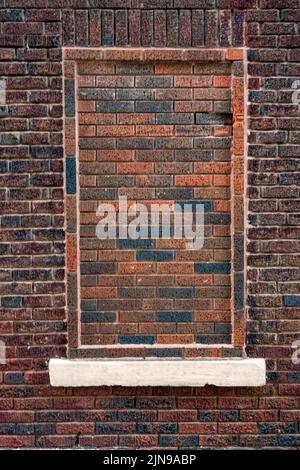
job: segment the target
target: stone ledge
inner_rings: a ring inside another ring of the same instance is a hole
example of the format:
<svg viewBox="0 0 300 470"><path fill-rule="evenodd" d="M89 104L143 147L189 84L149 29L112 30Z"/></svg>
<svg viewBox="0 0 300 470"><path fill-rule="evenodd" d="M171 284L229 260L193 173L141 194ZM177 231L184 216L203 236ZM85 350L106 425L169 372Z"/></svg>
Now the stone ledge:
<svg viewBox="0 0 300 470"><path fill-rule="evenodd" d="M212 385L226 387L235 386L263 386L266 382L266 368L264 359L238 359L196 360L157 360L153 359L141 360L134 359L126 360L85 360L51 359L49 365L50 382L52 386L74 387L95 386L198 386Z"/></svg>

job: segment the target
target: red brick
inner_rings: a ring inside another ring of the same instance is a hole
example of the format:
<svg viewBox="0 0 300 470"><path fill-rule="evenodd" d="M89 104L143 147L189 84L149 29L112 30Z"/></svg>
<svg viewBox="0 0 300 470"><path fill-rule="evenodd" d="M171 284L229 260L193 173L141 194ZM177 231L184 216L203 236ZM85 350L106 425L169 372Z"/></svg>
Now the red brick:
<svg viewBox="0 0 300 470"><path fill-rule="evenodd" d="M198 175L196 176L190 175L188 176L176 176L175 179L175 184L178 186L209 186L212 182L212 177L207 175ZM216 178L218 177L213 177Z"/></svg>
<svg viewBox="0 0 300 470"><path fill-rule="evenodd" d="M226 76L214 76L213 81L213 86L219 88L227 88L231 86L231 78L232 77L224 75Z"/></svg>
<svg viewBox="0 0 300 470"><path fill-rule="evenodd" d="M81 290L81 297L84 299L99 298L97 297L104 298L113 298L117 296L117 290L116 288L108 287L82 287Z"/></svg>
<svg viewBox="0 0 300 470"><path fill-rule="evenodd" d="M183 434L215 434L217 431L217 424L215 423L180 423L179 426L179 432Z"/></svg>
<svg viewBox="0 0 300 470"><path fill-rule="evenodd" d="M154 167L153 163L135 162L133 163L118 163L117 166L117 172L120 174L143 174L152 173Z"/></svg>

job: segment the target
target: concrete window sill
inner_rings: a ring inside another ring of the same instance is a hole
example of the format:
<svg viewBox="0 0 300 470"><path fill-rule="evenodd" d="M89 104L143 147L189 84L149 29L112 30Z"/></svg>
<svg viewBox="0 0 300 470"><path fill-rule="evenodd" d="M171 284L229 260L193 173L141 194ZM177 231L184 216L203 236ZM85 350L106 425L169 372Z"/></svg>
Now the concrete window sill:
<svg viewBox="0 0 300 470"><path fill-rule="evenodd" d="M263 386L266 382L266 368L264 359L231 359L171 360L157 360L153 359L139 360L135 359L125 360L103 360L51 359L49 365L50 381L52 386L74 387L95 386L198 386L212 385L226 387L235 386Z"/></svg>

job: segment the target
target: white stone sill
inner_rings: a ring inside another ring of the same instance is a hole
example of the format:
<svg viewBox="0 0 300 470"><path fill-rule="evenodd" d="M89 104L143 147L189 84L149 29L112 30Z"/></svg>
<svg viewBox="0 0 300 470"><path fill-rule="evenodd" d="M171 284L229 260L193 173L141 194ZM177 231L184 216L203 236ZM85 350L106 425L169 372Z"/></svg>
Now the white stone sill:
<svg viewBox="0 0 300 470"><path fill-rule="evenodd" d="M234 359L214 359L188 360L136 359L120 360L116 359L106 360L51 359L49 365L50 382L52 386L60 387L117 386L199 386L212 385L226 387L239 386L262 386L266 384L266 368L264 359Z"/></svg>

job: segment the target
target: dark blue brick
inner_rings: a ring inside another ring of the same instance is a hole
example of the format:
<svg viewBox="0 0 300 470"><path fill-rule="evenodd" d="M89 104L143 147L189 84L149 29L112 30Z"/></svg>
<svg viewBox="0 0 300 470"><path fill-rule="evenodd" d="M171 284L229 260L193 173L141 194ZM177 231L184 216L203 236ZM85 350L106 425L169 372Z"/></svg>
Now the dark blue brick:
<svg viewBox="0 0 300 470"><path fill-rule="evenodd" d="M247 53L247 58L249 62L250 60L250 62L254 60L255 60L256 55L256 51L252 50L248 50Z"/></svg>
<svg viewBox="0 0 300 470"><path fill-rule="evenodd" d="M259 344L260 342L260 335L258 334L252 333L248 333L247 336L247 343L250 344Z"/></svg>
<svg viewBox="0 0 300 470"><path fill-rule="evenodd" d="M116 263L110 262L98 262L94 261L86 262L87 261L80 263L80 270L81 274L111 274L116 273Z"/></svg>
<svg viewBox="0 0 300 470"><path fill-rule="evenodd" d="M0 435L6 435L4 434L10 435L15 434L15 424L11 423L3 424L1 422L0 427Z"/></svg>
<svg viewBox="0 0 300 470"><path fill-rule="evenodd" d="M0 117L6 117L12 114L13 112L11 108L10 108L6 105L0 105Z"/></svg>
<svg viewBox="0 0 300 470"><path fill-rule="evenodd" d="M192 447L198 446L199 440L199 439L198 435L181 435L180 438L181 445L186 446L194 446ZM174 445L174 436L166 435L161 435L159 438L159 445L163 447L173 447Z"/></svg>
<svg viewBox="0 0 300 470"><path fill-rule="evenodd" d="M187 213L187 211L191 211L194 212L199 204L202 204L204 207L204 211L212 211L213 209L213 202L209 200L183 200L179 201L176 201L176 204L180 205L182 209L184 209ZM185 207L184 206L184 205L189 205Z"/></svg>
<svg viewBox="0 0 300 470"><path fill-rule="evenodd" d="M194 124L194 114L192 113L165 113L161 114L160 113L156 114L156 124Z"/></svg>
<svg viewBox="0 0 300 470"><path fill-rule="evenodd" d="M150 100L154 98L154 95L153 90L147 90L135 88L131 88L133 89L123 89L117 90L116 96L117 100Z"/></svg>
<svg viewBox="0 0 300 470"><path fill-rule="evenodd" d="M1 302L2 307L5 308L20 308L22 303L22 297L20 296L13 296L11 297L2 297Z"/></svg>
<svg viewBox="0 0 300 470"><path fill-rule="evenodd" d="M81 309L84 311L92 311L97 309L97 300L81 300Z"/></svg>
<svg viewBox="0 0 300 470"><path fill-rule="evenodd" d="M26 162L18 160L14 160L9 163L9 167L10 171L16 172L15 173L24 171L26 168L27 167Z"/></svg>
<svg viewBox="0 0 300 470"><path fill-rule="evenodd" d="M109 434L113 433L115 434L124 433L124 423L96 423L96 434Z"/></svg>
<svg viewBox="0 0 300 470"><path fill-rule="evenodd" d="M153 148L153 138L151 137L121 137L117 139L117 148L120 149L149 149Z"/></svg>
<svg viewBox="0 0 300 470"><path fill-rule="evenodd" d="M121 112L119 113L126 112L132 112L134 111L134 107L133 102L129 101L101 101L96 104L96 111L99 112L107 112L114 113Z"/></svg>
<svg viewBox="0 0 300 470"><path fill-rule="evenodd" d="M233 261L234 269L235 271L239 272L243 271L244 267L244 235L239 233L235 233L233 238L234 244L234 263Z"/></svg>
<svg viewBox="0 0 300 470"><path fill-rule="evenodd" d="M131 239L118 239L117 242L117 247L121 249L140 249L153 248L154 246L154 240L148 239L135 239L137 240Z"/></svg>
<svg viewBox="0 0 300 470"><path fill-rule="evenodd" d="M160 423L155 425L155 431L159 433L173 434L177 432L177 424L175 423ZM137 423L137 432L140 433L153 433L153 424L151 423L145 423L141 422L143 423Z"/></svg>
<svg viewBox="0 0 300 470"><path fill-rule="evenodd" d="M279 176L279 184L286 185L294 184L296 185L300 184L300 173L295 171L291 173L281 173Z"/></svg>
<svg viewBox="0 0 300 470"><path fill-rule="evenodd" d="M117 421L118 419L118 412L116 411L107 411L106 409L105 413L103 410L103 419L104 419L108 421ZM81 411L75 411L75 421L89 421L90 417L88 412L79 410Z"/></svg>
<svg viewBox="0 0 300 470"><path fill-rule="evenodd" d="M1 160L0 163L0 173L2 173L7 172L8 166L7 167L7 162L5 160Z"/></svg>
<svg viewBox="0 0 300 470"><path fill-rule="evenodd" d="M268 422L260 422L262 423L258 423L258 428L261 434L277 434L279 431L284 433L285 434L297 434L298 430L297 422L292 422L279 424Z"/></svg>
<svg viewBox="0 0 300 470"><path fill-rule="evenodd" d="M250 91L248 94L248 98L250 102L263 102L264 98L267 92L268 93L270 92L262 91Z"/></svg>
<svg viewBox="0 0 300 470"><path fill-rule="evenodd" d="M227 421L234 422L239 420L239 411L237 410L224 410L226 411L222 411L222 421Z"/></svg>
<svg viewBox="0 0 300 470"><path fill-rule="evenodd" d="M202 422L208 422L215 421L215 413L210 411L203 410L199 410L198 413L198 420Z"/></svg>
<svg viewBox="0 0 300 470"><path fill-rule="evenodd" d="M221 139L217 137L210 137L209 139L206 137L194 137L194 147L197 148L201 148L202 150L209 149L230 149L231 145L231 139L226 137L222 137L222 139Z"/></svg>
<svg viewBox="0 0 300 470"><path fill-rule="evenodd" d="M283 298L283 302L285 306L294 307L299 307L300 305L300 295L284 295Z"/></svg>
<svg viewBox="0 0 300 470"><path fill-rule="evenodd" d="M120 335L119 338L119 343L122 344L154 344L155 340L155 337L151 335Z"/></svg>
<svg viewBox="0 0 300 470"><path fill-rule="evenodd" d="M176 405L176 398L170 394L166 396L153 397L149 396L138 397L140 396L136 396L136 407L139 409L175 409Z"/></svg>
<svg viewBox="0 0 300 470"><path fill-rule="evenodd" d="M8 384L20 384L24 383L24 373L22 372L9 372L5 373L5 383Z"/></svg>
<svg viewBox="0 0 300 470"><path fill-rule="evenodd" d="M19 240L17 241L26 240L32 240L32 236L30 232L32 231L28 230L25 230L19 229L21 230L16 230L13 232L13 236L14 240Z"/></svg>
<svg viewBox="0 0 300 470"><path fill-rule="evenodd" d="M162 297L183 298L191 298L193 295L194 291L192 287L173 288L171 287L163 287L157 289L157 293L158 297Z"/></svg>
<svg viewBox="0 0 300 470"><path fill-rule="evenodd" d="M62 158L63 156L63 148L61 147L53 147L47 146L43 147L39 146L34 146L30 148L30 154L32 157L41 158Z"/></svg>
<svg viewBox="0 0 300 470"><path fill-rule="evenodd" d="M138 261L172 261L174 258L174 253L173 251L163 250L160 250L156 251L138 251L136 255L137 262Z"/></svg>
<svg viewBox="0 0 300 470"><path fill-rule="evenodd" d="M10 254L10 244L0 244L0 255L5 255Z"/></svg>
<svg viewBox="0 0 300 470"><path fill-rule="evenodd" d="M265 434L272 434L277 432L277 426L272 423L268 423L263 422L265 423L258 423L258 429L260 433Z"/></svg>
<svg viewBox="0 0 300 470"><path fill-rule="evenodd" d="M228 262L221 262L201 263L197 262L196 264L195 262L195 271L196 273L215 274L226 274L230 273L231 268L231 264Z"/></svg>
<svg viewBox="0 0 300 470"><path fill-rule="evenodd" d="M65 91L64 89L65 95L65 114L67 117L71 117L75 116L75 88L74 79L70 78L66 78L64 81Z"/></svg>
<svg viewBox="0 0 300 470"><path fill-rule="evenodd" d="M107 322L115 322L116 320L116 313L114 312L82 312L81 315L81 321L84 323L88 323Z"/></svg>
<svg viewBox="0 0 300 470"><path fill-rule="evenodd" d="M16 227L20 226L20 222L21 220L19 216L13 215L11 216L2 216L1 219L1 223L2 227L6 227L7 228L12 227Z"/></svg>
<svg viewBox="0 0 300 470"><path fill-rule="evenodd" d="M241 272L239 273L235 273L234 276L234 305L235 309L240 310L244 307L244 274L245 273Z"/></svg>
<svg viewBox="0 0 300 470"><path fill-rule="evenodd" d="M55 434L55 424L50 423L36 424L26 424L20 423L22 424L17 424L16 427L15 434L20 435L44 435Z"/></svg>
<svg viewBox="0 0 300 470"><path fill-rule="evenodd" d="M78 94L78 99L81 100L112 100L116 97L115 96L114 90L101 88L80 88Z"/></svg>
<svg viewBox="0 0 300 470"><path fill-rule="evenodd" d="M11 161L9 166L11 172L28 172L29 170L28 161L18 160L13 160L15 161ZM42 171L49 171L50 169L49 161L44 160L44 161L39 162L39 170Z"/></svg>
<svg viewBox="0 0 300 470"><path fill-rule="evenodd" d="M103 10L102 15L101 29L101 33L102 45L107 46L113 46L114 44L114 14L113 10Z"/></svg>
<svg viewBox="0 0 300 470"><path fill-rule="evenodd" d="M42 229L40 230L36 230L35 233L36 239L52 241L57 240L64 240L65 238L65 233L63 229L52 229L46 230Z"/></svg>
<svg viewBox="0 0 300 470"><path fill-rule="evenodd" d="M36 414L36 421L41 422L51 422L49 423L58 422L67 422L74 421L74 412L72 411L37 411Z"/></svg>
<svg viewBox="0 0 300 470"><path fill-rule="evenodd" d="M11 22L20 21L24 21L24 10L22 9L4 9L0 11L0 21Z"/></svg>
<svg viewBox="0 0 300 470"><path fill-rule="evenodd" d="M144 113L145 112L157 113L172 112L173 108L173 102L171 101L156 101L152 100L154 101L136 101L135 104L135 108L136 112Z"/></svg>
<svg viewBox="0 0 300 470"><path fill-rule="evenodd" d="M66 190L67 194L76 194L76 161L75 157L67 157L66 160Z"/></svg>
<svg viewBox="0 0 300 470"><path fill-rule="evenodd" d="M216 322L214 325L214 332L218 334L227 334L231 333L231 323Z"/></svg>
<svg viewBox="0 0 300 470"><path fill-rule="evenodd" d="M80 198L83 200L101 200L99 199L107 200L116 199L117 197L117 193L116 189L112 189L104 188L106 189L100 188L95 189L93 188L88 188L82 189L81 187L80 192Z"/></svg>
<svg viewBox="0 0 300 470"><path fill-rule="evenodd" d="M288 372L288 381L293 383L297 382L300 383L300 372L294 371L292 372Z"/></svg>
<svg viewBox="0 0 300 470"><path fill-rule="evenodd" d="M278 378L278 374L275 372L267 372L266 375L266 379L268 383L272 383L276 382Z"/></svg>
<svg viewBox="0 0 300 470"><path fill-rule="evenodd" d="M284 446L291 447L300 446L300 435L279 435L277 438L279 447L280 446Z"/></svg>
<svg viewBox="0 0 300 470"><path fill-rule="evenodd" d="M232 123L232 116L231 114L211 113L196 113L196 124L223 124L223 125L227 124L227 125Z"/></svg>
<svg viewBox="0 0 300 470"><path fill-rule="evenodd" d="M177 311L171 312L159 311L161 312L156 312L156 320L160 322L191 322L192 320L192 312L184 311Z"/></svg>

